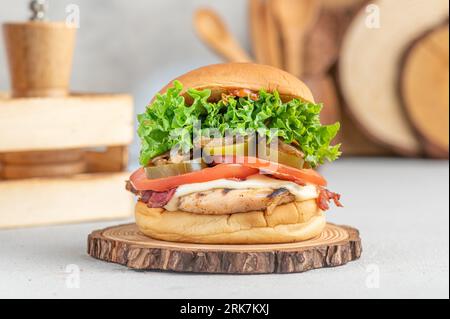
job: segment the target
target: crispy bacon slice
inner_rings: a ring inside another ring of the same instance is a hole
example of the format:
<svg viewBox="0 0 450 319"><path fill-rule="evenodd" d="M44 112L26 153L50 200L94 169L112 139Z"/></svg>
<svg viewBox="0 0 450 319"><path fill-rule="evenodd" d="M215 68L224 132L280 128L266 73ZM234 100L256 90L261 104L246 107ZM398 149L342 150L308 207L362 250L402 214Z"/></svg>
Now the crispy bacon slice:
<svg viewBox="0 0 450 319"><path fill-rule="evenodd" d="M340 202L341 195L330 191L324 188L320 188L319 193L319 195L317 199L317 204L320 209L324 211L328 210L330 209L329 204L329 203L332 199L333 201L337 207L343 207L343 206Z"/></svg>
<svg viewBox="0 0 450 319"><path fill-rule="evenodd" d="M162 192L150 191L152 190L144 191L139 191L135 189L129 181L127 181L126 189L131 192L138 196L140 201L147 204L148 208L161 208L165 206L172 198L175 194L176 188L171 189L167 191Z"/></svg>
<svg viewBox="0 0 450 319"><path fill-rule="evenodd" d="M243 98L248 97L253 100L256 101L259 99L259 94L249 89L245 89L241 88L239 89L233 89L226 93L223 93L222 96L222 100L226 102L230 96L235 97Z"/></svg>
<svg viewBox="0 0 450 319"><path fill-rule="evenodd" d="M145 202L149 208L161 208L165 206L168 203L175 193L176 189L171 189L171 190L163 192L147 191L144 192L144 196L142 196L141 201Z"/></svg>

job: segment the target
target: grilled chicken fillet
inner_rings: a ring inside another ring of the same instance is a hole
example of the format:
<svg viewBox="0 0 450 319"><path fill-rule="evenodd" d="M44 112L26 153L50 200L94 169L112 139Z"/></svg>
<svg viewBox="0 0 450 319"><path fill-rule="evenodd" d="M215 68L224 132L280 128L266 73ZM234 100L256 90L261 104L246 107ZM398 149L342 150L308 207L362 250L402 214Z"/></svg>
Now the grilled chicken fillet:
<svg viewBox="0 0 450 319"><path fill-rule="evenodd" d="M197 214L219 215L224 214L230 214L254 211L266 211L270 214L271 209L279 205L292 202L296 199L288 190L281 188L276 190L272 189L217 189L201 192L197 192L179 198L178 207L179 210Z"/></svg>

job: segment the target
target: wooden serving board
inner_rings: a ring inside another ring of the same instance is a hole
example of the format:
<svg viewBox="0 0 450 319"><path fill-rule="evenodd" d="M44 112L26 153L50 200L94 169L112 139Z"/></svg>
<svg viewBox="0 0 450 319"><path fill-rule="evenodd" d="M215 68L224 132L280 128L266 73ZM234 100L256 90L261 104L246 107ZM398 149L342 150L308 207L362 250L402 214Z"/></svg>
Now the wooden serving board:
<svg viewBox="0 0 450 319"><path fill-rule="evenodd" d="M289 273L302 272L319 268L340 266L359 258L362 251L361 241L358 230L347 226L327 225L323 233L315 239L297 243L261 245L216 245L192 244L158 241L145 236L140 232L135 224L127 224L94 231L88 236L88 254L95 258L109 262L121 264L133 269L144 270L159 270L181 272L209 273L248 274L277 273Z"/></svg>

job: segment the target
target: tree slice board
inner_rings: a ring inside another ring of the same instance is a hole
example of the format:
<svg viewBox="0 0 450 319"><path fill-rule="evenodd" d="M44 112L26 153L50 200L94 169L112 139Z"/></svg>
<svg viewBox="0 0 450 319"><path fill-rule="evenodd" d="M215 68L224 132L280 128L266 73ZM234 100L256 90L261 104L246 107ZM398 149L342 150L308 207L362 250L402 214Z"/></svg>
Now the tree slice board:
<svg viewBox="0 0 450 319"><path fill-rule="evenodd" d="M422 138L428 154L434 157L443 157L448 158L449 152L449 38L449 30L448 23L426 34L415 42L405 58L404 68L400 78L400 85L402 92L403 104L414 127Z"/></svg>
<svg viewBox="0 0 450 319"><path fill-rule="evenodd" d="M145 270L159 270L181 272L209 273L248 274L279 273L289 273L302 272L319 268L340 266L359 258L362 251L361 241L358 230L347 226L327 225L323 233L315 239L297 243L262 245L213 245L166 242L152 239L143 235L134 224L127 224L94 231L88 236L88 254L93 257L104 261L122 264L132 269Z"/></svg>
<svg viewBox="0 0 450 319"><path fill-rule="evenodd" d="M339 63L339 69L340 85L349 110L360 126L372 139L389 147L398 154L414 156L421 154L422 150L420 143L406 116L401 103L398 87L398 79L402 58L411 41L441 21L447 18L449 5L447 0L434 0L431 5L429 1L415 0L379 0L372 2L369 12L363 10L355 17L344 38ZM371 23L379 12L380 23L379 27Z"/></svg>
<svg viewBox="0 0 450 319"><path fill-rule="evenodd" d="M341 149L343 153L343 156L385 156L393 156L392 151L385 147L376 143L372 140L366 136L365 132L361 131L359 127L355 123L355 122L346 111L345 108L341 114L341 120L340 118L341 128L339 137L342 144Z"/></svg>

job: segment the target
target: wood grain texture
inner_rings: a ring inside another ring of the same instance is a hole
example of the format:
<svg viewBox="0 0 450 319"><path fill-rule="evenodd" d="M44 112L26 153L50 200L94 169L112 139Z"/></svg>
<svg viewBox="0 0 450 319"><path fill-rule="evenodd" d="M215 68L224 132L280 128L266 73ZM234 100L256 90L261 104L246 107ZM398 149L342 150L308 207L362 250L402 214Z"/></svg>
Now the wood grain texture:
<svg viewBox="0 0 450 319"><path fill-rule="evenodd" d="M347 1L346 5L334 1L322 2L319 16L316 22L305 36L304 41L305 52L304 57L304 76L320 76L328 72L333 72L334 67L339 57L339 53L342 41L351 22L368 0L356 0ZM333 2L337 6L328 6Z"/></svg>
<svg viewBox="0 0 450 319"><path fill-rule="evenodd" d="M266 14L267 6L265 0L249 0L248 4L249 20L249 25L251 37L253 55L257 63L264 64L270 64L268 41L266 41L267 35Z"/></svg>
<svg viewBox="0 0 450 319"><path fill-rule="evenodd" d="M295 243L267 245L212 245L188 244L158 241L145 236L139 232L135 224L117 226L95 231L89 235L87 252L92 257L109 262L121 264L133 269L146 270L158 270L182 272L243 274L288 273L303 272L319 268L340 266L357 259L361 256L362 248L358 230L347 226L339 226L328 224L322 235L314 239L303 242Z"/></svg>
<svg viewBox="0 0 450 319"><path fill-rule="evenodd" d="M131 96L123 94L112 95L94 94L76 94L61 98L12 98L5 94L0 94L0 152L41 151L124 145L130 144L133 138L133 100Z"/></svg>
<svg viewBox="0 0 450 319"><path fill-rule="evenodd" d="M84 150L80 149L72 149L68 150L41 151L23 152L11 152L3 154L3 161L5 164L24 165L46 164L61 163L65 163L77 161L82 160L84 155Z"/></svg>
<svg viewBox="0 0 450 319"><path fill-rule="evenodd" d="M313 0L304 0L300 1L294 0L273 0L269 2L271 12L274 16L282 36L284 53L284 64L286 71L300 78L304 73L304 37L314 25L319 16L320 10L320 2Z"/></svg>
<svg viewBox="0 0 450 319"><path fill-rule="evenodd" d="M340 41L339 32L340 28L339 19L336 15L340 14L331 10L327 10L322 8L317 21L308 33L304 36L304 55L303 60L304 68L304 72L303 76L307 77L314 76L320 76L326 74L336 62L338 58Z"/></svg>
<svg viewBox="0 0 450 319"><path fill-rule="evenodd" d="M27 164L3 164L2 170L0 172L0 178L9 180L18 179L22 179L40 177L56 177L69 176L86 172L86 163L84 159L68 162L29 165Z"/></svg>
<svg viewBox="0 0 450 319"><path fill-rule="evenodd" d="M0 229L7 228L25 227L56 224L127 218L131 217L134 211L135 202L132 194L125 191L125 182L129 177L130 173L126 172L115 173L84 174L68 177L39 178L20 180L14 180L0 181Z"/></svg>
<svg viewBox="0 0 450 319"><path fill-rule="evenodd" d="M412 40L447 17L448 13L448 1L444 0L433 1L433 5L420 0L379 0L374 2L381 13L381 28L367 27L368 17L367 13L363 9L353 21L348 30L344 39L339 62L340 85L349 111L360 127L375 141L389 148L400 155L416 156L422 154L422 148L415 133L405 115L400 102L398 83L399 68L402 56Z"/></svg>
<svg viewBox="0 0 450 319"><path fill-rule="evenodd" d="M274 0L267 0L265 6L263 13L264 15L263 20L265 24L265 30L266 34L263 40L265 43L265 47L267 51L267 55L269 60L269 65L282 69L285 69L286 60L283 58L282 41L280 34L279 26L277 22L272 8Z"/></svg>
<svg viewBox="0 0 450 319"><path fill-rule="evenodd" d="M430 156L448 158L449 152L449 42L449 29L448 24L439 27L428 32L415 41L406 55L403 70L400 76L400 85L403 104L413 126L422 139L425 149Z"/></svg>
<svg viewBox="0 0 450 319"><path fill-rule="evenodd" d="M227 62L249 62L252 60L247 53L241 46L228 29L225 23L219 15L214 10L206 8L202 8L195 11L194 22L194 26L198 35L203 41L207 45L218 54L224 58Z"/></svg>
<svg viewBox="0 0 450 319"><path fill-rule="evenodd" d="M321 0L321 4L326 8L339 9L344 9L350 7L359 5L365 1L366 0Z"/></svg>
<svg viewBox="0 0 450 319"><path fill-rule="evenodd" d="M378 144L368 137L364 131L363 131L356 125L354 120L348 112L344 108L341 113L341 120L340 118L341 128L339 137L342 144L342 148L343 156L370 156L389 157L394 156L394 153L383 145Z"/></svg>
<svg viewBox="0 0 450 319"><path fill-rule="evenodd" d="M323 108L320 115L321 123L327 125L333 124L339 121L341 117L340 112L341 107L340 106L336 85L332 76L328 75L321 76L311 77L306 77L303 79L305 83L311 90L313 94L316 101L323 104Z"/></svg>
<svg viewBox="0 0 450 319"><path fill-rule="evenodd" d="M88 172L118 172L125 171L128 165L129 160L128 153L128 146L112 146L107 148L103 151L93 151L91 150L86 152L85 157L86 159Z"/></svg>
<svg viewBox="0 0 450 319"><path fill-rule="evenodd" d="M10 68L12 92L15 97L23 97L64 96L68 94L75 43L76 28L63 22L40 22L7 23L3 26L6 49Z"/></svg>

